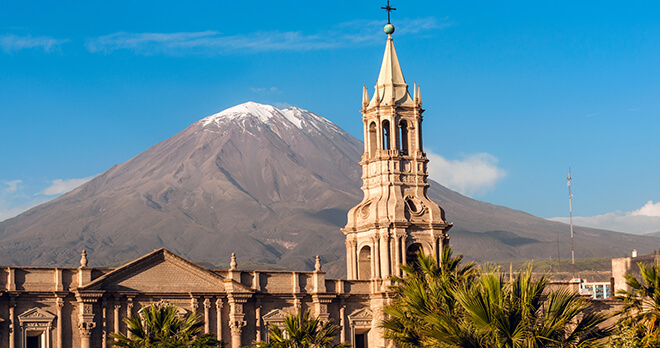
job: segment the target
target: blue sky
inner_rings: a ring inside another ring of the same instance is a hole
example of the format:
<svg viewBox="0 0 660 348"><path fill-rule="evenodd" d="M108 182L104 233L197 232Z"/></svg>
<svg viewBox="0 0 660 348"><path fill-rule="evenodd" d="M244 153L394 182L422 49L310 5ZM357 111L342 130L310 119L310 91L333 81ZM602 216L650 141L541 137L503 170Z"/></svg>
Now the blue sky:
<svg viewBox="0 0 660 348"><path fill-rule="evenodd" d="M281 106L293 105L319 113L361 139L360 104L362 83L373 91L386 38L381 29L386 22L383 1L260 1L238 2L212 1L184 2L166 1L60 2L3 0L0 7L0 220L54 197L184 129L191 122L249 100ZM660 230L660 136L660 3L651 1L622 2L437 1L394 1L395 45L408 83L419 82L425 109L425 145L431 159L431 176L472 197L549 218L569 215L565 177L569 166L573 170L574 213L582 223L640 233Z"/></svg>

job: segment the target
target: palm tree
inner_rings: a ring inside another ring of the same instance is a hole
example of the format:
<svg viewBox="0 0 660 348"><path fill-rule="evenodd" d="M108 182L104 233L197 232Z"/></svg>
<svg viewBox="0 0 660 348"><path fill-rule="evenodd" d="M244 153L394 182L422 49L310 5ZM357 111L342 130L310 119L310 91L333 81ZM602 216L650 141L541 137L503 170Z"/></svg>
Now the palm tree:
<svg viewBox="0 0 660 348"><path fill-rule="evenodd" d="M546 275L534 280L531 264L526 271L521 272L510 282L505 282L502 273L491 267L482 272L478 285L467 290L456 292L457 299L464 309L468 318L493 346L510 348L525 347L598 347L606 344L605 340L611 333L611 328L603 325L607 318L604 314L590 311L590 303L574 291L567 289L556 290L545 295L548 282Z"/></svg>
<svg viewBox="0 0 660 348"><path fill-rule="evenodd" d="M176 306L168 304L153 304L141 311L140 315L128 317L124 319L131 336L130 338L121 333L110 335L116 340L111 343L114 347L137 348L167 348L190 347L200 348L223 347L222 343L213 338L211 334L200 335L203 330L204 323L199 314L195 313L180 317Z"/></svg>
<svg viewBox="0 0 660 348"><path fill-rule="evenodd" d="M477 273L474 262L461 266L462 256L454 257L451 248L445 248L442 253L439 265L433 257L418 253L416 265L400 265L405 277L391 277L393 284L390 289L394 292L394 301L384 310L389 317L381 323L385 331L385 337L393 341L396 345L408 348L425 346L444 347L442 346L479 347L479 340L471 323L465 321L462 309L455 299L454 291L460 287L469 286L474 283Z"/></svg>
<svg viewBox="0 0 660 348"><path fill-rule="evenodd" d="M461 257L452 257L451 249L443 251L442 260L438 268L434 259L420 254L417 267L401 266L405 274L403 278L393 277L395 298L385 311L390 316L381 324L386 330L386 337L400 346L408 348L419 347L505 347L509 348L526 347L598 347L610 333L610 327L600 328L607 317L589 310L590 304L576 293L565 289L547 294L548 278L543 276L534 280L531 266L507 283L500 270L491 266L487 266L478 271L472 263L460 268Z"/></svg>
<svg viewBox="0 0 660 348"><path fill-rule="evenodd" d="M275 325L271 325L269 329L269 342L257 342L256 346L260 348L346 348L351 345L345 343L333 344L334 337L339 327L332 324L332 320L322 323L318 317L310 317L310 310L287 315L284 320L284 331Z"/></svg>
<svg viewBox="0 0 660 348"><path fill-rule="evenodd" d="M656 347L660 346L660 264L654 264L648 266L640 262L638 265L641 277L641 281L631 274L625 274L626 283L631 289L631 291L621 290L617 292L617 298L622 300L624 304L623 309L616 313L624 315L618 322L619 327L625 327L638 339L640 347Z"/></svg>

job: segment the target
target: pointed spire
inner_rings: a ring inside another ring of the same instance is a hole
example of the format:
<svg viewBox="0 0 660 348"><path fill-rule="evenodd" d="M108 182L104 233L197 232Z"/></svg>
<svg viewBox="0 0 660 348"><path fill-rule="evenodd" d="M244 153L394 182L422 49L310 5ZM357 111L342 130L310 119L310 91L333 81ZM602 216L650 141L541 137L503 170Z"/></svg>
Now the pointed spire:
<svg viewBox="0 0 660 348"><path fill-rule="evenodd" d="M418 83L417 85L416 92L416 96L415 98L418 105L419 106L421 107L422 105L421 91L421 87Z"/></svg>
<svg viewBox="0 0 660 348"><path fill-rule="evenodd" d="M363 85L363 98L362 103L363 109L366 109L369 103L368 89L367 89L365 85Z"/></svg>
<svg viewBox="0 0 660 348"><path fill-rule="evenodd" d="M418 92L417 90L418 86L416 82L416 80L414 83L413 98L416 105L418 105L418 101L417 96L418 96Z"/></svg>
<svg viewBox="0 0 660 348"><path fill-rule="evenodd" d="M378 105L383 101L389 104L393 104L410 106L414 105L413 100L408 91L408 86L405 81L398 59L391 34L392 33L388 33L385 51L378 79L376 85L376 91L375 95L382 96L381 100L375 97L370 101L369 108Z"/></svg>

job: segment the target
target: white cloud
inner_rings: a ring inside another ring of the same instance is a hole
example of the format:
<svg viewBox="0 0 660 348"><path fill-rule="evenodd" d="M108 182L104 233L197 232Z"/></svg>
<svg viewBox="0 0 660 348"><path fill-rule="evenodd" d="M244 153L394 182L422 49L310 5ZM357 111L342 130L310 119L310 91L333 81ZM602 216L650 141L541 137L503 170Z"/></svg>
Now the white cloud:
<svg viewBox="0 0 660 348"><path fill-rule="evenodd" d="M89 181L95 177L90 175L90 177L69 179L64 180L60 179L56 179L52 181L51 185L39 193L48 196L62 194L68 192Z"/></svg>
<svg viewBox="0 0 660 348"><path fill-rule="evenodd" d="M57 39L45 36L39 36L33 37L29 35L25 36L19 36L12 34L6 34L1 36L0 37L0 47L6 52L12 52L27 49L41 49L47 52L51 52L57 49L62 44L69 41L65 39Z"/></svg>
<svg viewBox="0 0 660 348"><path fill-rule="evenodd" d="M0 222L18 215L30 209L51 199L50 197L41 197L34 199L28 201L18 205L10 201L6 201L4 198L0 197Z"/></svg>
<svg viewBox="0 0 660 348"><path fill-rule="evenodd" d="M98 52L107 54L117 50L129 50L141 55L158 55L210 54L253 53L269 51L301 51L324 50L361 45L380 43L376 38L383 38L382 27L382 21L366 21L362 20L338 24L331 30L308 34L298 31L290 31L286 32L274 31L235 35L225 35L216 31L165 33L137 33L119 32L89 39L86 44L88 51L94 53ZM434 17L415 19L403 19L397 21L397 34L403 35L447 27L452 25L446 18L439 22Z"/></svg>
<svg viewBox="0 0 660 348"><path fill-rule="evenodd" d="M285 109L291 107L292 107L292 105L288 103L284 102L276 102L272 104L279 109Z"/></svg>
<svg viewBox="0 0 660 348"><path fill-rule="evenodd" d="M634 211L630 213L630 215L635 216L660 217L660 202L654 203L652 202L654 201L649 200L646 204L639 209Z"/></svg>
<svg viewBox="0 0 660 348"><path fill-rule="evenodd" d="M588 217L573 217L573 221L575 225L610 230L635 234L645 234L660 231L660 202L654 204L653 201L648 201L643 207L631 212L623 212L619 211ZM569 223L569 217L556 217L548 220Z"/></svg>
<svg viewBox="0 0 660 348"><path fill-rule="evenodd" d="M22 182L22 180L11 180L13 181L4 182L4 184L8 186L8 187L3 190L3 192L10 193L16 192L19 186Z"/></svg>
<svg viewBox="0 0 660 348"><path fill-rule="evenodd" d="M448 160L441 156L430 152L426 152L429 159L429 166L428 170L432 179L451 189L466 195L471 195L480 192L486 191L493 188L497 181L506 176L506 172L500 168L497 167L498 159L494 156L487 153L481 153L468 156L461 160Z"/></svg>

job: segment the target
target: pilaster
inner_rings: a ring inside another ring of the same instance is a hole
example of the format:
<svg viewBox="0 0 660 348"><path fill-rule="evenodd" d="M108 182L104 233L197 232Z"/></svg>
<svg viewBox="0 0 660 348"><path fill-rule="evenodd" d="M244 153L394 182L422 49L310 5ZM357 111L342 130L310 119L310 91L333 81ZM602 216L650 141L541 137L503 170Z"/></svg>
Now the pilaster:
<svg viewBox="0 0 660 348"><path fill-rule="evenodd" d="M242 335L243 329L246 325L244 309L243 306L251 296L251 294L233 294L229 293L227 298L230 306L229 320L229 325L231 333L231 348L240 348L242 345Z"/></svg>
<svg viewBox="0 0 660 348"><path fill-rule="evenodd" d="M89 292L76 292L76 298L78 306L78 326L81 348L90 348L91 343L90 338L96 325L94 318L95 317L94 310L94 306L102 295L102 291L93 291Z"/></svg>

